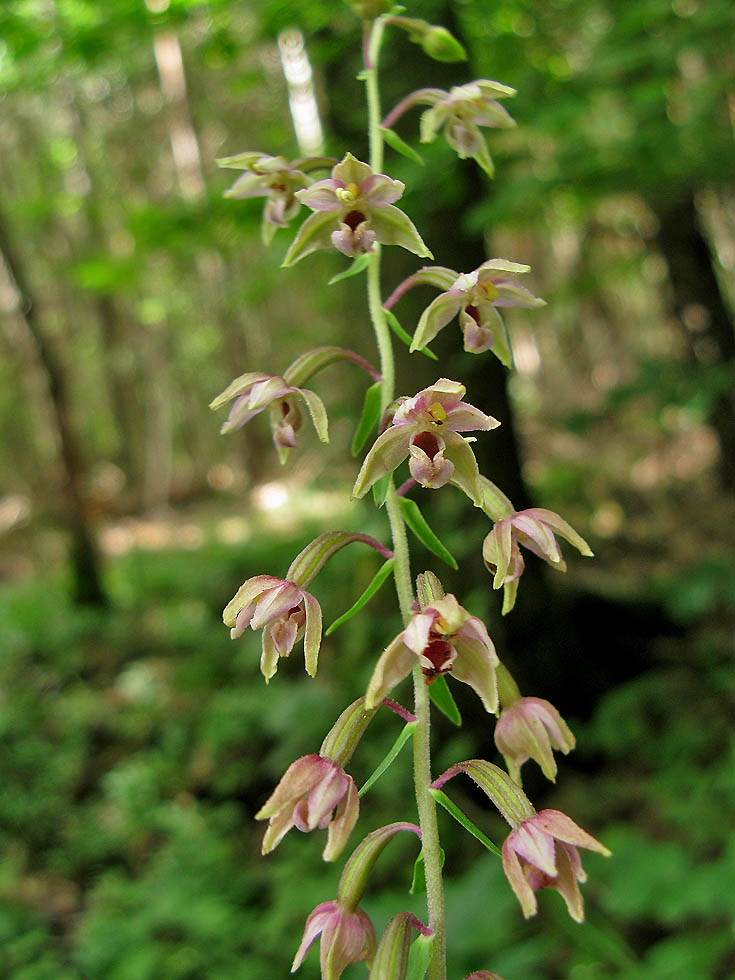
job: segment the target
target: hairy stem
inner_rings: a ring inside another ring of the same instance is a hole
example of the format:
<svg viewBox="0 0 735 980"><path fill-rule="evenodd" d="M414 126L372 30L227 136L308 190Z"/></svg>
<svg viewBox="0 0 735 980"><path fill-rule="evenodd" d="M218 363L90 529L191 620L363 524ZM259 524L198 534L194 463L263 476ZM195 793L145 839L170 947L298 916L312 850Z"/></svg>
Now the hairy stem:
<svg viewBox="0 0 735 980"><path fill-rule="evenodd" d="M429 925L434 935L432 955L428 970L428 980L446 980L446 931L440 847L435 802L429 790L431 782L430 733L430 706L428 690L421 668L417 663L414 673L416 727L413 738L414 752L414 778L425 868ZM383 411L394 398L395 370L392 342L381 300L380 275L380 248L376 246L374 255L367 269L368 303L380 357L380 367L383 379L381 404ZM409 621L414 600L406 529L397 492L392 480L385 500L391 529L395 558L394 573L397 593L404 624ZM383 164L383 139L380 130L380 99L377 70L384 23L379 17L373 23L368 44L365 71L368 108L370 164L374 172L381 172Z"/></svg>

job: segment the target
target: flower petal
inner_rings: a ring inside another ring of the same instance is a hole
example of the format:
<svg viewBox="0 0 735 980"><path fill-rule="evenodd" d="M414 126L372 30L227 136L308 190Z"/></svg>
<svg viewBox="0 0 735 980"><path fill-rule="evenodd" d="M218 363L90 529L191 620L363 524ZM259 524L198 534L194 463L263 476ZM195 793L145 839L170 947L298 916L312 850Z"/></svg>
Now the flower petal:
<svg viewBox="0 0 735 980"><path fill-rule="evenodd" d="M593 553L584 539L565 521L560 516L554 512L543 508L531 508L525 512L536 519L542 521L546 524L555 532L559 534L571 544L585 557L592 557Z"/></svg>
<svg viewBox="0 0 735 980"><path fill-rule="evenodd" d="M501 423L495 418L484 413L469 403L460 401L447 408L446 426L455 433L480 430L489 431L498 427Z"/></svg>
<svg viewBox="0 0 735 980"><path fill-rule="evenodd" d="M346 793L338 805L334 818L329 825L328 830L327 843L322 854L323 860L332 862L337 859L344 848L359 817L359 800L357 788L352 778L348 776L349 785Z"/></svg>
<svg viewBox="0 0 735 980"><path fill-rule="evenodd" d="M444 455L456 466L450 482L464 492L476 506L481 507L482 493L479 481L479 473L478 464L467 440L452 432L446 432L445 437L447 448Z"/></svg>
<svg viewBox="0 0 735 980"><path fill-rule="evenodd" d="M294 264L313 251L331 246L331 233L339 224L338 216L334 212L326 211L318 211L308 217L301 225L285 256L282 267L286 267Z"/></svg>
<svg viewBox="0 0 735 980"><path fill-rule="evenodd" d="M256 383L268 380L272 376L259 372L248 372L233 380L220 395L213 399L209 406L214 411L231 400L249 392Z"/></svg>
<svg viewBox="0 0 735 980"><path fill-rule="evenodd" d="M248 172L240 176L229 189L224 192L224 197L230 199L245 199L255 197L268 196L271 192L270 186L272 179L271 175L261 175Z"/></svg>
<svg viewBox="0 0 735 980"><path fill-rule="evenodd" d="M411 671L416 661L416 654L406 644L402 632L391 643L381 655L376 664L365 696L365 710L370 710L378 705L391 689L406 677Z"/></svg>
<svg viewBox="0 0 735 980"><path fill-rule="evenodd" d="M503 871L520 904L524 918L529 918L536 914L538 910L537 900L533 890L526 879L520 861L513 848L511 840L515 831L508 835L501 848Z"/></svg>
<svg viewBox="0 0 735 980"><path fill-rule="evenodd" d="M332 177L343 184L346 185L353 183L360 187L369 177L373 175L373 171L369 165L358 160L352 154L348 152L340 163L335 166L332 171Z"/></svg>
<svg viewBox="0 0 735 980"><path fill-rule="evenodd" d="M313 391L306 389L294 389L294 392L303 399L308 409L318 436L321 442L325 443L329 443L328 426L328 420L325 407L321 399Z"/></svg>
<svg viewBox="0 0 735 980"><path fill-rule="evenodd" d="M526 862L550 877L554 877L557 872L555 854L555 844L553 836L547 833L535 823L537 814L525 821L512 832L512 848Z"/></svg>
<svg viewBox="0 0 735 980"><path fill-rule="evenodd" d="M511 281L496 281L494 284L498 292L497 298L493 301L496 307L512 307L532 309L545 306L546 302L533 294L526 287Z"/></svg>
<svg viewBox="0 0 735 980"><path fill-rule="evenodd" d="M265 591L257 601L250 625L254 632L266 625L270 625L276 620L288 614L290 610L301 603L303 595L302 590L291 582L283 581L276 587Z"/></svg>
<svg viewBox="0 0 735 980"><path fill-rule="evenodd" d="M423 241L411 220L403 211L389 204L370 211L370 227L375 233L377 242L386 245L398 245L421 257L433 258L432 254Z"/></svg>
<svg viewBox="0 0 735 980"><path fill-rule="evenodd" d="M324 930L325 926L337 916L339 907L337 902L329 901L320 904L314 909L307 919L302 940L295 956L291 970L292 974L301 964L306 954L316 938Z"/></svg>
<svg viewBox="0 0 735 980"><path fill-rule="evenodd" d="M393 471L409 455L409 444L413 434L412 429L409 425L391 425L373 444L363 463L352 491L352 498L359 498L365 495L373 484L383 476Z"/></svg>
<svg viewBox="0 0 735 980"><path fill-rule="evenodd" d="M382 207L393 203L401 197L405 189L405 184L399 180L395 180L383 174L371 174L363 183L361 189L367 203L370 208Z"/></svg>
<svg viewBox="0 0 735 980"><path fill-rule="evenodd" d="M528 511L517 512L510 520L519 538L520 542L528 547L552 564L556 565L560 563L562 559L558 544L550 528L540 519L530 516ZM531 548L531 543L535 544L535 548Z"/></svg>
<svg viewBox="0 0 735 980"><path fill-rule="evenodd" d="M468 628L468 623L454 639L453 643L457 651L457 657L452 668L454 678L471 686L479 696L487 712L496 714L498 705L498 698L496 676L496 669L499 661L493 644L485 630L484 624L480 623L487 639L487 643L481 636L473 635L473 630Z"/></svg>
<svg viewBox="0 0 735 980"><path fill-rule="evenodd" d="M332 767L332 763L317 754L313 753L302 757L294 761L286 770L272 794L256 814L255 819L269 819L285 806L291 805L302 796L310 792L314 785L319 782Z"/></svg>
<svg viewBox="0 0 735 980"><path fill-rule="evenodd" d="M333 179L325 179L316 182L308 187L294 193L299 202L314 211L339 211L342 207L342 203L337 195L337 190L341 185L336 183Z"/></svg>
<svg viewBox="0 0 735 980"><path fill-rule="evenodd" d="M305 668L308 674L312 677L316 674L322 635L322 614L320 606L315 597L307 592L303 592L303 598L306 615L306 620L304 642Z"/></svg>
<svg viewBox="0 0 735 980"><path fill-rule="evenodd" d="M284 584L284 580L268 575L259 575L246 580L223 611L223 621L227 627L234 627L237 615L242 609L268 589L272 589Z"/></svg>
<svg viewBox="0 0 735 980"><path fill-rule="evenodd" d="M532 818L538 827L558 840L570 845L581 847L609 856L611 852L608 848L581 828L563 812L551 809L541 810Z"/></svg>
<svg viewBox="0 0 735 980"><path fill-rule="evenodd" d="M460 310L463 304L462 297L451 295L446 291L435 298L423 312L421 316L410 346L410 352L420 349L433 340L443 327L447 325Z"/></svg>

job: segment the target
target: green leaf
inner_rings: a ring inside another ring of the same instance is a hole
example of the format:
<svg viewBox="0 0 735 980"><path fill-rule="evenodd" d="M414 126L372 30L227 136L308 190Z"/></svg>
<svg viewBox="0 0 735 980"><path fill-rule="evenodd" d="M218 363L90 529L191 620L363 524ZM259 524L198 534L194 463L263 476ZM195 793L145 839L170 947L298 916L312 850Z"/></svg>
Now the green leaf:
<svg viewBox="0 0 735 980"><path fill-rule="evenodd" d="M373 486L372 491L375 504L378 508L382 508L385 502L386 497L391 478L391 474L389 473L380 478Z"/></svg>
<svg viewBox="0 0 735 980"><path fill-rule="evenodd" d="M332 285L343 280L359 274L365 270L371 261L372 253L366 253L355 258L346 270L334 276L328 281L328 285Z"/></svg>
<svg viewBox="0 0 735 980"><path fill-rule="evenodd" d="M433 947L433 936L429 936L419 935L410 948L408 964L405 980L424 980L425 975L430 961Z"/></svg>
<svg viewBox="0 0 735 980"><path fill-rule="evenodd" d="M431 794L438 803L453 816L458 823L495 855L501 857L501 851L464 813L443 791L436 789L430 789Z"/></svg>
<svg viewBox="0 0 735 980"><path fill-rule="evenodd" d="M410 347L412 340L411 336L407 333L391 310L383 310L388 324L390 328L398 338L404 342L406 346ZM433 360L438 360L437 355L427 347L423 347L418 351Z"/></svg>
<svg viewBox="0 0 735 980"><path fill-rule="evenodd" d="M382 775L390 766L396 758L405 744L413 734L416 725L415 721L406 724L391 748L379 765L360 789L358 794L360 798L367 793Z"/></svg>
<svg viewBox="0 0 735 980"><path fill-rule="evenodd" d="M429 685L429 690L430 698L441 712L454 724L459 727L462 723L461 715L449 688L445 677L440 675Z"/></svg>
<svg viewBox="0 0 735 980"><path fill-rule="evenodd" d="M395 559L391 558L382 565L360 597L350 608L330 625L326 630L325 635L329 635L359 612L376 593L392 571Z"/></svg>
<svg viewBox="0 0 735 980"><path fill-rule="evenodd" d="M381 127L381 133L386 144L397 152L420 165L424 166L424 161L422 157L392 129L385 127Z"/></svg>
<svg viewBox="0 0 735 980"><path fill-rule="evenodd" d="M426 890L426 885L424 867L423 849L421 849L414 865L414 870L412 884L409 890L409 894L423 894ZM440 848L441 862L441 866L444 867L445 857L444 848Z"/></svg>
<svg viewBox="0 0 735 980"><path fill-rule="evenodd" d="M372 430L379 420L381 412L381 402L382 386L380 382L376 382L367 389L365 393L362 413L353 440L351 450L353 457L359 453Z"/></svg>
<svg viewBox="0 0 735 980"><path fill-rule="evenodd" d="M420 541L434 554L456 571L458 567L456 560L432 530L421 513L415 501L406 497L401 497L400 504L404 519L407 525Z"/></svg>

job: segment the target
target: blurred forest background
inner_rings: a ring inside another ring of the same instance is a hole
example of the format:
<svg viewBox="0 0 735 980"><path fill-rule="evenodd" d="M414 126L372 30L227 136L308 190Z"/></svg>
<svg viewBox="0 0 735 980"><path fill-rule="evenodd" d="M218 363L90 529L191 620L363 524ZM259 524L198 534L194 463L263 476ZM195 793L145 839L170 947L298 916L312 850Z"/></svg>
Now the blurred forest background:
<svg viewBox="0 0 735 980"><path fill-rule="evenodd" d="M374 657L399 626L389 589L324 644L318 678L310 682L296 653L266 690L258 671L259 637L230 642L220 611L246 576L283 573L304 543L324 529L360 528L388 540L384 515L347 500L357 467L348 450L365 381L352 366L334 367L313 383L330 409L331 446L304 431L304 449L280 470L264 418L225 438L207 402L246 369L278 373L307 346L336 342L376 360L360 277L321 287L346 261L323 252L284 272L278 269L291 235L280 231L269 251L260 245L260 203L221 199L235 174L217 169L214 158L250 149L300 156L290 105L306 138L335 156L366 156L357 20L339 0L8 0L0 6L0 470L0 975L17 980L266 980L286 976L308 911L333 895L339 869L320 863L321 840L292 833L266 861L253 815L291 760L313 750L343 706L362 692ZM524 923L495 858L444 818L452 978L486 967L512 980L723 980L735 974L731 937L733 772L731 763L735 412L733 400L735 11L730 0L430 0L407 12L450 27L470 53L465 65L435 64L404 36L390 35L382 72L385 111L410 90L489 77L514 86L516 130L488 132L498 177L491 183L441 143L419 148L415 112L395 128L425 156L423 169L388 150L385 171L408 184L403 203L440 263L468 272L490 255L532 264L528 284L549 306L508 316L518 369L509 377L493 358L462 354L455 326L436 339L442 374L466 379L471 401L502 419L503 427L475 443L482 468L516 503L557 509L592 543L594 562L571 555L566 577L528 561L515 611L503 621L479 552L487 524L453 492L417 495L426 517L460 559L460 574L444 568L415 541L414 569L431 567L488 626L525 692L555 702L579 739L553 787L528 765L528 790L537 806L561 807L613 849L612 861L588 858L587 923L570 923L558 895L543 893L539 917ZM398 840L378 867L365 904L378 930L400 908L422 908L408 893L414 852ZM454 686L466 723L459 731L440 717L435 730L436 772L460 758L495 757L482 710ZM329 622L349 606L377 569L376 557L353 550L335 559L314 586ZM407 752L364 800L362 832L388 820L413 819ZM398 734L395 720L378 717L351 765L360 784ZM471 787L452 784L451 794L497 843L506 830ZM434 363L401 351L398 390L411 393L436 378ZM412 255L387 249L386 291L417 267ZM409 330L431 296L416 291L395 310ZM307 980L318 973L313 952L301 972Z"/></svg>

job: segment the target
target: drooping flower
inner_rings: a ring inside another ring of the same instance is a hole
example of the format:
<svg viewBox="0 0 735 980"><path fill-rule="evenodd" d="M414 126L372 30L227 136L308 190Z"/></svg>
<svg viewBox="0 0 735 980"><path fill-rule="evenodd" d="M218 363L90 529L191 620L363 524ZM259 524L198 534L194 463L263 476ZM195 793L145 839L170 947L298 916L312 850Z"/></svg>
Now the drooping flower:
<svg viewBox="0 0 735 980"><path fill-rule="evenodd" d="M496 81L481 79L460 86L456 86L447 91L434 88L420 89L408 96L395 107L383 121L383 126L389 128L408 109L416 105L430 105L429 109L422 114L420 124L420 138L423 143L432 143L443 126L446 140L462 159L472 157L491 178L494 173L494 167L485 139L479 127L505 128L514 127L516 123L498 100L514 96L517 90Z"/></svg>
<svg viewBox="0 0 735 980"><path fill-rule="evenodd" d="M383 174L375 174L369 166L348 153L342 161L333 168L331 176L295 193L297 200L316 212L304 221L286 255L283 266L291 265L317 249L333 247L350 258L373 251L375 243L400 246L420 256L432 256L414 225L405 213L392 205L402 194L406 185Z"/></svg>
<svg viewBox="0 0 735 980"><path fill-rule="evenodd" d="M303 416L300 402L306 406L320 440L325 443L329 441L327 413L323 403L314 391L290 385L283 377L269 375L258 372L249 372L238 377L219 395L210 404L210 409L217 409L229 402L233 401L228 417L220 429L223 434L241 427L268 407L273 438L281 463L285 463L290 449L299 446L295 435L303 425Z"/></svg>
<svg viewBox="0 0 735 980"><path fill-rule="evenodd" d="M391 472L408 457L411 476L424 487L438 488L450 482L459 487L479 506L481 496L478 466L468 442L458 433L496 428L500 423L473 406L461 400L467 390L462 384L442 377L432 386L412 397L403 399L395 411L390 425L377 439L364 461L353 490L353 497L362 497L378 479Z"/></svg>
<svg viewBox="0 0 735 980"><path fill-rule="evenodd" d="M611 852L602 844L579 827L568 816L557 810L545 809L529 817L512 830L502 845L502 862L504 872L520 904L525 919L537 913L536 891L547 887L556 890L562 895L570 915L577 923L584 920L584 906L578 883L586 880L577 848L582 847L609 856Z"/></svg>
<svg viewBox="0 0 735 980"><path fill-rule="evenodd" d="M396 289L385 305L389 309L408 288L425 283L444 289L422 313L410 347L411 351L423 348L458 314L464 338L464 350L471 353L481 353L490 349L508 367L512 367L512 355L505 325L498 308L515 307L530 309L544 306L545 302L514 281L513 276L528 272L531 267L501 259L490 259L472 272L463 275L444 267L426 267L410 277Z"/></svg>
<svg viewBox="0 0 735 980"><path fill-rule="evenodd" d="M319 904L312 912L307 920L302 940L292 965L291 972L295 972L301 965L309 949L317 937L320 936L320 963L322 980L339 980L345 968L351 963L361 961L372 962L376 944L375 931L366 913L358 908L351 908L337 899Z"/></svg>
<svg viewBox="0 0 735 980"><path fill-rule="evenodd" d="M398 683L410 673L418 658L428 683L446 673L471 686L481 699L487 712L496 712L498 699L495 672L498 662L497 653L482 621L463 608L453 595L449 594L433 602L414 615L408 625L389 645L378 660L369 684L365 699L366 709L375 706Z"/></svg>
<svg viewBox="0 0 735 980"><path fill-rule="evenodd" d="M277 228L286 227L299 211L300 204L295 195L296 191L307 188L310 182L304 170L328 167L333 161L328 158L307 158L291 161L282 156L273 156L257 151L247 151L243 153L216 160L219 166L234 169L241 169L245 171L225 193L226 198L241 199L256 197L266 197L266 201L263 214L262 235L265 244L269 244Z"/></svg>
<svg viewBox="0 0 735 980"><path fill-rule="evenodd" d="M245 581L223 612L224 624L231 628L231 638L238 638L248 626L254 631L262 629L261 671L268 682L276 672L279 657L288 657L296 642L303 638L306 670L311 676L315 676L322 632L322 618L321 609L315 597L294 582L267 575L259 575Z"/></svg>
<svg viewBox="0 0 735 980"><path fill-rule="evenodd" d="M557 570L566 572L566 564L562 558L555 534L559 534L576 548L583 556L591 557L593 553L586 542L570 525L554 512L543 508L533 508L520 512L514 512L498 520L483 542L483 558L487 568L494 574L493 589L504 587L503 615L511 610L515 602L518 580L526 566L519 547L520 543Z"/></svg>
<svg viewBox="0 0 735 980"><path fill-rule="evenodd" d="M553 748L566 754L574 748L575 738L555 707L547 700L531 697L521 697L509 706L503 708L495 728L494 737L496 745L504 757L510 776L520 784L520 770L523 763L531 759L538 763L547 779L555 781L557 769Z"/></svg>
<svg viewBox="0 0 735 980"><path fill-rule="evenodd" d="M328 830L328 838L323 853L324 861L334 861L343 849L359 816L359 803L357 789L351 777L333 761L318 754L310 754L297 760L289 766L273 793L256 815L256 819L269 819L269 825L262 841L262 854L273 851L292 827L308 833L316 828Z"/></svg>

